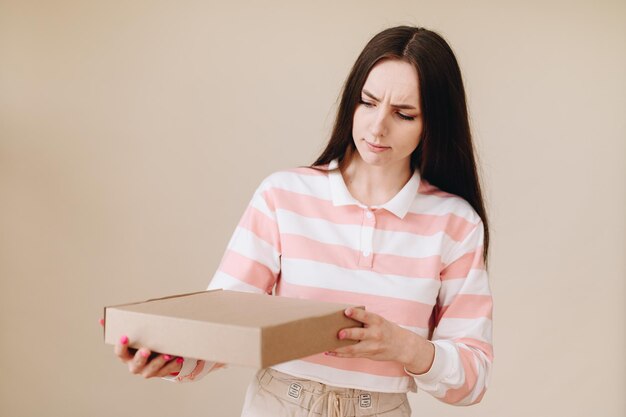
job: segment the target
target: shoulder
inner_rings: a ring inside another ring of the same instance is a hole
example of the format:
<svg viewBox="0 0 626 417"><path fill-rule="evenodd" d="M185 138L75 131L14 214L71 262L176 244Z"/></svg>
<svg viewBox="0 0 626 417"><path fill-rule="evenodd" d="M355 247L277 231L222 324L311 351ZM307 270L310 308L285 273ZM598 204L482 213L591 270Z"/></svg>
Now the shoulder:
<svg viewBox="0 0 626 417"><path fill-rule="evenodd" d="M324 166L314 168L305 166L281 170L273 172L263 179L257 189L256 193L262 195L267 199L273 200L276 206L283 206L295 204L297 202L304 204L316 204L321 201L330 199L330 187L328 177L329 170Z"/></svg>
<svg viewBox="0 0 626 417"><path fill-rule="evenodd" d="M463 198L457 195L443 191L422 178L418 190L418 194L414 205L414 209L425 214L432 214L436 215L458 217L473 225L477 225L481 222L481 218L471 205Z"/></svg>
<svg viewBox="0 0 626 417"><path fill-rule="evenodd" d="M442 254L442 264L448 265L463 255L473 251L482 246L484 241L484 226L481 218L471 205L462 197L442 190L422 179L418 192L417 209L428 216L438 226L433 229L442 231L449 239Z"/></svg>
<svg viewBox="0 0 626 417"><path fill-rule="evenodd" d="M260 188L275 188L288 189L294 186L303 186L301 185L319 183L328 179L328 167L325 165L314 167L304 166L276 171L265 177L261 182Z"/></svg>

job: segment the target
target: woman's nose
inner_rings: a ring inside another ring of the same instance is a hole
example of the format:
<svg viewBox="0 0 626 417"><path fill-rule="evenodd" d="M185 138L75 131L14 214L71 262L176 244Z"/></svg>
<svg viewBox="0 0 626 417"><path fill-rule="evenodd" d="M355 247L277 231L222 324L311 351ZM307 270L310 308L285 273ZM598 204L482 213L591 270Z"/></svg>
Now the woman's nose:
<svg viewBox="0 0 626 417"><path fill-rule="evenodd" d="M387 133L387 113L384 109L380 108L376 113L374 118L370 126L370 130L373 136L376 137L385 136Z"/></svg>

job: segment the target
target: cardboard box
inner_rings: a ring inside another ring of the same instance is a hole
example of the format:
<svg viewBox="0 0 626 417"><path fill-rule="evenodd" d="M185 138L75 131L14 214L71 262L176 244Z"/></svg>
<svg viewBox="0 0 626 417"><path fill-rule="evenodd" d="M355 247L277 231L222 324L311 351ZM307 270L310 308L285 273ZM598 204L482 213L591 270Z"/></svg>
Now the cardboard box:
<svg viewBox="0 0 626 417"><path fill-rule="evenodd" d="M127 335L130 341L130 347L146 347L156 352L239 365L261 368L311 355L354 343L349 340L339 340L336 335L341 328L360 327L361 323L344 316L344 310L352 305L223 290L212 290L178 295L134 303L105 307L105 344L116 344L122 335Z"/></svg>

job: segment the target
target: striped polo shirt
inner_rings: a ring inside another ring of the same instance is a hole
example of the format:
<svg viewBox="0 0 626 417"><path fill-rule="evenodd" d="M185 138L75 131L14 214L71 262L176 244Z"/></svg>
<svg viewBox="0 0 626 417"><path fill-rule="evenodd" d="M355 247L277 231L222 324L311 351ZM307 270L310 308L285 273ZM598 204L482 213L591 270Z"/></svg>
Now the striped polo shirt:
<svg viewBox="0 0 626 417"><path fill-rule="evenodd" d="M482 256L483 226L480 217L464 199L444 192L429 184L416 172L400 191L386 204L368 207L351 196L335 161L320 169L300 168L276 172L262 181L234 232L218 269L208 288L273 294L280 296L364 305L367 310L433 341L436 356L431 369L423 375L411 375L400 363L359 358L340 358L319 354L273 366L278 371L335 386L382 392L426 391L444 402L461 405L480 401L486 388L492 360L491 325L492 300Z"/></svg>

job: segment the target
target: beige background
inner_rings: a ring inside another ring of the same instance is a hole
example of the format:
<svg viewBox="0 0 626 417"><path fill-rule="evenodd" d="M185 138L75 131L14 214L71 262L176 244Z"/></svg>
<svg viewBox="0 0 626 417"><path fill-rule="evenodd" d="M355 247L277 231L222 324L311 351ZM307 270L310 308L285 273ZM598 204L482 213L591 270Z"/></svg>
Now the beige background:
<svg viewBox="0 0 626 417"><path fill-rule="evenodd" d="M495 298L495 363L492 384L482 404L468 408L449 407L422 393L410 397L415 416L625 416L625 328L626 66L626 6L623 1L502 2L396 1L346 1L221 3L205 1L0 1L0 416L238 416L251 369L231 367L194 384L178 385L131 376L103 343L98 321L104 305L205 288L253 191L263 177L275 170L311 163L327 139L341 85L361 48L378 31L397 24L419 24L440 32L456 51L465 79L475 137L480 154L492 224L491 282Z"/></svg>

